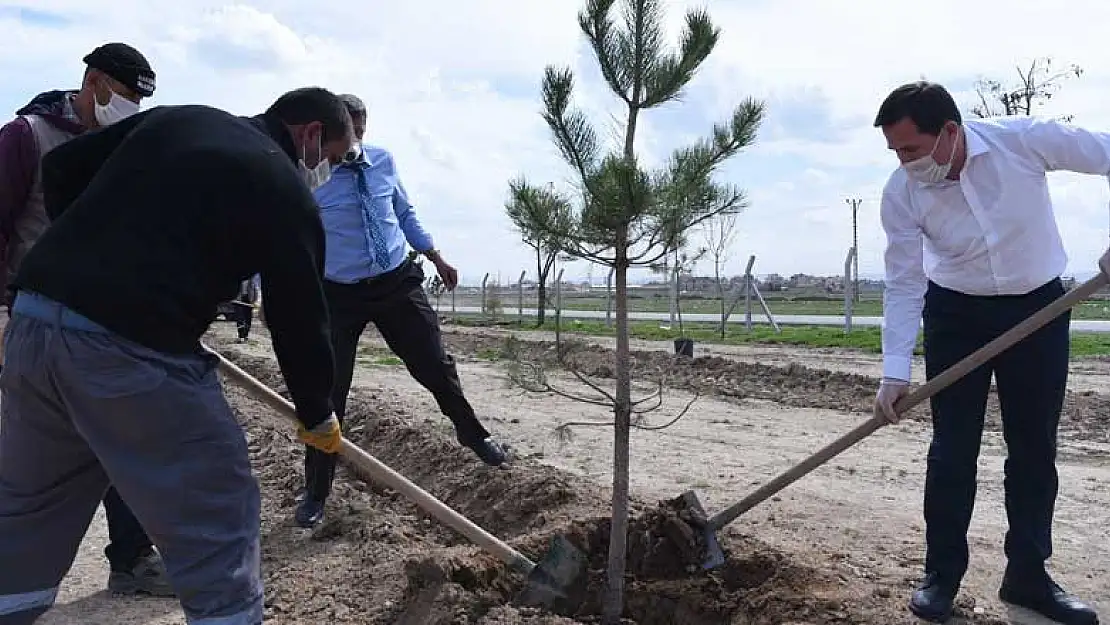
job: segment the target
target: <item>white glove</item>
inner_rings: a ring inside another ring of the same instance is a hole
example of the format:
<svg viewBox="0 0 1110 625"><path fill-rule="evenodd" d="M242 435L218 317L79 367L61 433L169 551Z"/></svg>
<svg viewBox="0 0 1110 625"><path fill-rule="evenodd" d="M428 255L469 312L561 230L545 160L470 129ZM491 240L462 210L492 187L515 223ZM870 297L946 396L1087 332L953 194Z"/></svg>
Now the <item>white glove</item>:
<svg viewBox="0 0 1110 625"><path fill-rule="evenodd" d="M892 424L896 423L900 420L900 416L896 411L894 407L898 400L909 393L909 382L892 378L884 378L881 382L875 399L874 414L876 418L884 420Z"/></svg>
<svg viewBox="0 0 1110 625"><path fill-rule="evenodd" d="M1108 249L1100 258L1098 262L1101 271L1110 278L1110 249Z"/></svg>

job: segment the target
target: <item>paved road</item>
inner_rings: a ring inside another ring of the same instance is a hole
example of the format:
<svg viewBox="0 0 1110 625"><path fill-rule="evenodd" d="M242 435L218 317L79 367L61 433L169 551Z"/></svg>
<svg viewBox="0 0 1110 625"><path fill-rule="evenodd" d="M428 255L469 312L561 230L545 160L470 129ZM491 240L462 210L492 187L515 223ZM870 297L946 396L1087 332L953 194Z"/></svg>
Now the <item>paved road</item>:
<svg viewBox="0 0 1110 625"><path fill-rule="evenodd" d="M844 317L841 315L776 315L775 320L781 325L805 325L844 326ZM1110 320L1073 320L1070 325L1071 332L1110 332ZM605 319L605 312L592 310L564 310L562 314L563 318L594 319ZM652 321L669 321L669 313L647 312L630 312L629 316L631 320ZM857 316L852 318L854 326L881 326L882 317L874 316ZM712 314L683 314L683 321L700 322L715 322L719 320L719 316ZM481 308L477 306L457 306L455 312L463 314L481 314ZM729 323L745 323L744 313L731 315ZM518 314L516 307L505 307L503 313L507 318ZM438 308L441 312L446 314L451 312L450 302L442 302ZM753 323L766 323L766 318L761 314L757 315L753 314ZM524 316L535 316L536 308L523 308ZM554 317L554 310L548 310L546 315Z"/></svg>

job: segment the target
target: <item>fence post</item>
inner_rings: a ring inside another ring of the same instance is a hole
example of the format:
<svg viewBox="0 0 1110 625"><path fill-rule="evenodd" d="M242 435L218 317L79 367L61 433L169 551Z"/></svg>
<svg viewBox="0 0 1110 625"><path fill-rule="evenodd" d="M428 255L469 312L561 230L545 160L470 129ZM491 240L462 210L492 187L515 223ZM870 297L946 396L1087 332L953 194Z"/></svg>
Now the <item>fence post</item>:
<svg viewBox="0 0 1110 625"><path fill-rule="evenodd" d="M845 260L844 271L844 330L845 334L849 334L852 330L853 303L854 301L852 283L852 271L856 253L856 249L853 245L849 250Z"/></svg>
<svg viewBox="0 0 1110 625"><path fill-rule="evenodd" d="M775 320L766 302L761 293L757 284L753 281L751 284L751 290L756 297L768 321L776 333L780 333L781 329Z"/></svg>
<svg viewBox="0 0 1110 625"><path fill-rule="evenodd" d="M744 277L745 291L745 324L748 331L752 331L752 306L751 297L753 284L751 271L755 261L755 256L751 255L747 264Z"/></svg>
<svg viewBox="0 0 1110 625"><path fill-rule="evenodd" d="M522 271L518 283L518 316L519 324L523 327L524 317L523 313L524 299L524 282L527 271Z"/></svg>
<svg viewBox="0 0 1110 625"><path fill-rule="evenodd" d="M487 272L484 277L481 284L481 314L483 318L487 316L487 285L488 279L490 274Z"/></svg>
<svg viewBox="0 0 1110 625"><path fill-rule="evenodd" d="M606 281L606 322L605 320L606 327L611 327L612 323L612 282L616 268L610 268Z"/></svg>

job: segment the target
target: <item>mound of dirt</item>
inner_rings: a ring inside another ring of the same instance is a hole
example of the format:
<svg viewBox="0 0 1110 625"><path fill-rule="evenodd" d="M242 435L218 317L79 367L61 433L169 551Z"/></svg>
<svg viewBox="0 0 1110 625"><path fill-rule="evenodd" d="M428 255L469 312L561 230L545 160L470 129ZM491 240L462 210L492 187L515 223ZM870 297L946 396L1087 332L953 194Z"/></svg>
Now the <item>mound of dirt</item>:
<svg viewBox="0 0 1110 625"><path fill-rule="evenodd" d="M671 387L716 394L728 398L769 400L788 405L853 411L870 410L878 380L870 377L792 364L786 367L760 364L713 356L690 358L662 351L632 350L631 355L633 378L640 381L663 382ZM448 349L459 353L536 363L552 368L560 367L558 350L553 342L532 340L514 336L504 337L467 333L445 332ZM564 362L584 375L600 378L614 378L614 350L577 339L563 339Z"/></svg>
<svg viewBox="0 0 1110 625"><path fill-rule="evenodd" d="M663 502L633 518L630 524L626 584L626 617L633 623L644 625L721 625L739 622L764 623L800 622L817 617L821 623L855 622L845 602L836 599L816 600L815 595L827 580L811 569L799 566L753 541L732 544L731 553L740 554L709 573L699 569L704 550L701 535L690 528L680 500ZM501 581L497 562L456 557L433 557L408 563L409 586L406 593L414 606L421 606L421 614L458 614L466 609L466 593L497 588L506 603L519 598ZM590 519L561 528L563 536L587 556L586 571L564 590L568 596L547 603L545 612L576 620L554 622L593 622L601 612L610 532L609 519ZM544 614L516 606L517 616ZM537 541L528 539L522 548L535 547Z"/></svg>
<svg viewBox="0 0 1110 625"><path fill-rule="evenodd" d="M247 433L253 464L263 492L263 563L267 586L266 623L298 623L448 625L562 625L599 622L609 540L608 494L592 482L531 461L517 461L509 471L486 467L448 437L422 423L406 406L356 388L351 397L345 429L349 438L441 500L537 562L542 560L554 537L563 536L586 556L585 573L566 589L568 596L542 609L517 602L527 581L389 489L365 483L342 469L329 502L327 522L312 532L298 529L291 522L295 491L301 484L301 448L290 425L229 383L226 392ZM704 552L701 535L687 524L687 513L678 501L649 506L634 500L625 584L627 623L645 625L828 623L892 623L905 612L901 600L832 565L824 572L812 567L804 553L784 554L755 539L725 530L719 534L728 562L709 573L697 566ZM214 335L210 344L282 395L286 394L275 361L249 355L235 345Z"/></svg>
<svg viewBox="0 0 1110 625"><path fill-rule="evenodd" d="M872 409L878 378L808 367L794 363L787 366L764 365L715 356L690 358L662 351L633 350L631 354L633 378L637 380L661 382L670 387L740 401L747 399L769 400L784 405L868 413ZM555 343L522 338L447 331L444 335L448 348L459 354L489 359L494 357L536 363L551 369L561 368ZM1088 392L1067 392L1060 425L1061 435L1067 439L1110 443L1110 396ZM613 378L614 350L576 339L564 339L565 362L582 374L597 378ZM986 424L988 430L1001 432L1001 411L993 388L988 401ZM931 418L928 406L924 405L911 412L909 419L926 420Z"/></svg>

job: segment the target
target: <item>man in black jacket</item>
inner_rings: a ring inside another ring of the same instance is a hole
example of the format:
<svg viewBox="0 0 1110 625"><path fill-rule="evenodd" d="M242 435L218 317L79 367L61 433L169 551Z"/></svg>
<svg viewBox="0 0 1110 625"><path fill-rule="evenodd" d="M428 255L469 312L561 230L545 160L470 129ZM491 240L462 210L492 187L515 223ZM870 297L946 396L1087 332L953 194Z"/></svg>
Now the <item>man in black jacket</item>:
<svg viewBox="0 0 1110 625"><path fill-rule="evenodd" d="M351 119L340 99L325 89L307 88L284 94L263 115L244 119L206 106L158 107L72 140L48 153L42 164L45 205L53 223L24 260L12 284L17 293L6 335L0 406L0 625L29 624L50 607L106 486L112 482L160 549L173 584L190 624L260 625L263 611L259 545L259 490L252 476L245 439L221 390L216 359L198 343L214 318L217 305L235 296L241 281L260 272L274 350L299 416L301 441L332 454L342 438L329 398L334 375L327 309L323 295L324 233L310 189L323 183L352 142ZM257 234L245 240L233 234L249 229Z"/></svg>

